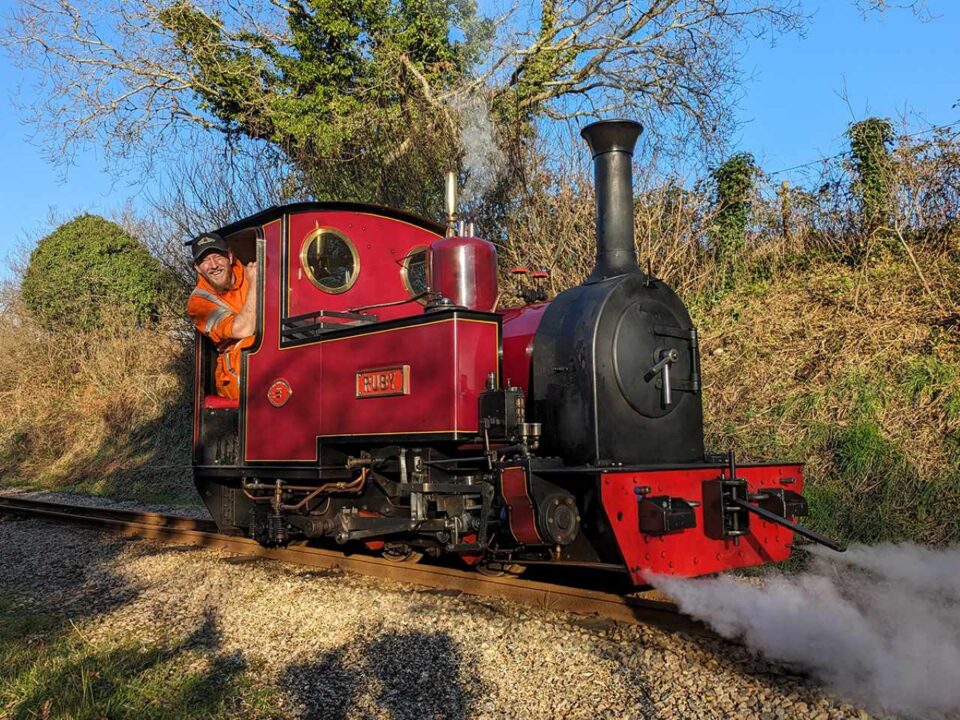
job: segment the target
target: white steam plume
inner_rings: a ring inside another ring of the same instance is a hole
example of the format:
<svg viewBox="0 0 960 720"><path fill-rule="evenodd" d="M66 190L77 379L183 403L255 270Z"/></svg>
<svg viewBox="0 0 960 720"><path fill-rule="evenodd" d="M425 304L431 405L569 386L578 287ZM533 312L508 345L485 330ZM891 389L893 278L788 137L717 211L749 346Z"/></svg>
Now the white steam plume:
<svg viewBox="0 0 960 720"><path fill-rule="evenodd" d="M478 201L495 185L503 170L505 157L496 137L495 128L485 99L476 93L464 96L458 96L452 105L461 118L461 146L463 150L463 169L465 173L465 182L462 192L462 199L465 204L469 205Z"/></svg>
<svg viewBox="0 0 960 720"><path fill-rule="evenodd" d="M844 555L817 547L812 568L801 575L772 577L760 586L729 577L696 580L655 575L650 582L674 598L684 612L705 622L726 638L740 638L747 646L769 658L797 665L838 693L876 708L921 717L940 717L960 713L960 547L938 550L909 545L888 545L851 547Z"/></svg>
<svg viewBox="0 0 960 720"><path fill-rule="evenodd" d="M960 600L960 548L942 550L907 544L884 543L876 546L851 546L846 553L839 554L818 546L812 546L808 549L819 557L853 565L890 580L898 581L918 590L941 593Z"/></svg>

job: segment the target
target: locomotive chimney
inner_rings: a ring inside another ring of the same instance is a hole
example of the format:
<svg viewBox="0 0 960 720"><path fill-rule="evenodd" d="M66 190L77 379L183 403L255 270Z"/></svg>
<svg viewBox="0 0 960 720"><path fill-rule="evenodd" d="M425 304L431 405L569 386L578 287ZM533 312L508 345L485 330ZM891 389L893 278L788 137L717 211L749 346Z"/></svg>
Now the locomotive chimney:
<svg viewBox="0 0 960 720"><path fill-rule="evenodd" d="M581 134L588 144L593 156L596 203L597 255L595 267L585 283L595 283L611 277L641 271L638 265L634 238L632 176L632 156L636 141L642 131L641 124L628 120L610 120L595 122L583 128Z"/></svg>

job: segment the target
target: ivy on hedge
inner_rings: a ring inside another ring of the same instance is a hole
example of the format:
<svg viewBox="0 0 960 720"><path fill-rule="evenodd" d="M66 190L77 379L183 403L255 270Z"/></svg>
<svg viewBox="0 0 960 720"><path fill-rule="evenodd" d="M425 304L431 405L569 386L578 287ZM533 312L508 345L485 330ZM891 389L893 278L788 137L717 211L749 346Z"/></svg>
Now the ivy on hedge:
<svg viewBox="0 0 960 720"><path fill-rule="evenodd" d="M722 263L735 265L746 244L746 229L750 218L751 202L758 171L753 155L749 153L744 152L733 155L711 173L715 191L715 214L708 231L709 238L716 257Z"/></svg>
<svg viewBox="0 0 960 720"><path fill-rule="evenodd" d="M860 206L861 230L866 236L889 225L893 202L894 164L890 149L895 139L893 126L889 119L872 117L850 125L846 133L849 140L852 166L854 177L852 188Z"/></svg>

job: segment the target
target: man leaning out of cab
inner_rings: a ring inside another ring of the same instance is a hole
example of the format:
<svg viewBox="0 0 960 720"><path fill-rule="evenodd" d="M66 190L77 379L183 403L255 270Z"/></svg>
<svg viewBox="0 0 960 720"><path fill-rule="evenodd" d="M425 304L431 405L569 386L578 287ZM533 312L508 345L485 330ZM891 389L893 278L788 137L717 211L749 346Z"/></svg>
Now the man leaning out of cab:
<svg viewBox="0 0 960 720"><path fill-rule="evenodd" d="M254 261L245 266L237 259L220 236L210 232L190 240L195 268L198 274L197 285L187 301L187 312L197 329L213 342L218 352L215 378L217 394L228 399L239 399L240 352L253 344L256 329L257 283L257 267Z"/></svg>

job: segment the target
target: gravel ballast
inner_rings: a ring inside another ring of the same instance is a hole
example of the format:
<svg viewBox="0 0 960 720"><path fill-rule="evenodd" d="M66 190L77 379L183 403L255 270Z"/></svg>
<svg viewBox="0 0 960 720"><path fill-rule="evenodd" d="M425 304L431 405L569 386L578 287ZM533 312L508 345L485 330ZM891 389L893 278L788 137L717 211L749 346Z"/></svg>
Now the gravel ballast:
<svg viewBox="0 0 960 720"><path fill-rule="evenodd" d="M613 624L496 601L443 593L355 575L307 569L234 557L220 551L128 540L86 529L41 521L0 518L0 585L5 593L40 610L72 620L91 644L106 643L118 637L139 643L174 642L196 662L242 664L258 684L279 688L276 716L292 718L754 718L877 718L829 694L810 680L754 656L740 646L646 627Z"/></svg>

